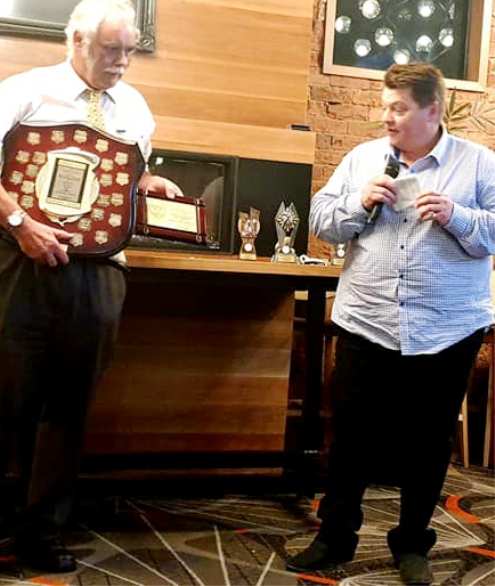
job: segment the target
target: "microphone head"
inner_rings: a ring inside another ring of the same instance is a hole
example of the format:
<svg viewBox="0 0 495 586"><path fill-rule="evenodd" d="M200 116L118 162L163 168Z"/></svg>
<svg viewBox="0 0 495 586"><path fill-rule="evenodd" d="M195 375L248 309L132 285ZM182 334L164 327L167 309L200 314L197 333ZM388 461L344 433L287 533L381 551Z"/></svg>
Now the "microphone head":
<svg viewBox="0 0 495 586"><path fill-rule="evenodd" d="M384 173L390 177L395 178L398 176L400 169L400 164L398 160L391 154L387 154L385 161L385 168Z"/></svg>

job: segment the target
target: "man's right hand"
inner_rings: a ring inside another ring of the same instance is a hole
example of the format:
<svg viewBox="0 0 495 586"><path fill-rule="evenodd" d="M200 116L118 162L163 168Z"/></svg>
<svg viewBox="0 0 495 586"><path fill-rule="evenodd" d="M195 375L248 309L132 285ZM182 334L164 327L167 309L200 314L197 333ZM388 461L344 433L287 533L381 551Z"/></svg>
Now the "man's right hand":
<svg viewBox="0 0 495 586"><path fill-rule="evenodd" d="M391 206L397 201L397 196L394 187L394 181L389 175L382 175L377 177L376 177L367 184L365 186L362 191L361 200L362 205L369 213L379 203Z"/></svg>
<svg viewBox="0 0 495 586"><path fill-rule="evenodd" d="M54 267L59 264L68 265L69 259L66 250L72 234L61 229L54 228L39 222L28 216L26 216L22 225L10 232L16 239L23 253L38 263Z"/></svg>

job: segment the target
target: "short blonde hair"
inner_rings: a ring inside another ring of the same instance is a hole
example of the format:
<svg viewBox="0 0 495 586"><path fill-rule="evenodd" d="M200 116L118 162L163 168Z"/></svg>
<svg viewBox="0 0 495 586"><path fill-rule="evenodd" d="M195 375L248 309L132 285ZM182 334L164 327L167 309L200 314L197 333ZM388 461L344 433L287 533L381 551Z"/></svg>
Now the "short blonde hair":
<svg viewBox="0 0 495 586"><path fill-rule="evenodd" d="M69 19L65 32L67 39L67 55L72 59L74 48L73 38L76 31L80 33L87 42L90 42L95 35L99 27L103 22L110 21L122 21L135 31L137 39L140 33L136 25L136 12L134 6L130 0L82 0L75 7Z"/></svg>
<svg viewBox="0 0 495 586"><path fill-rule="evenodd" d="M439 103L442 115L445 108L445 97L446 91L444 77L441 71L436 67L427 63L410 63L412 64L401 65L393 64L386 72L384 80L385 86L390 89L410 89L412 97L422 109L436 101Z"/></svg>

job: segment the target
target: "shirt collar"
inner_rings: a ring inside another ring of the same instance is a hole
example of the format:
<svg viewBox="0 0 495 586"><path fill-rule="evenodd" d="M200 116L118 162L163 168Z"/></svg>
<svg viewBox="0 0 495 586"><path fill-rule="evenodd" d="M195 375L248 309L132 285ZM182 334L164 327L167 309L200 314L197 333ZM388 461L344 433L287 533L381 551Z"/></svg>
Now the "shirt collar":
<svg viewBox="0 0 495 586"><path fill-rule="evenodd" d="M449 145L451 138L444 125L442 123L441 127L441 134L440 138L436 144L433 148L423 159L431 157L436 161L439 166L445 163L448 157L448 153ZM388 148L388 153L392 154L396 158L400 161L400 151L394 147L393 148L389 143Z"/></svg>
<svg viewBox="0 0 495 586"><path fill-rule="evenodd" d="M448 157L448 150L450 141L450 137L446 129L442 123L441 128L441 134L440 138L434 147L427 156L433 157L437 162L440 165L444 164Z"/></svg>
<svg viewBox="0 0 495 586"><path fill-rule="evenodd" d="M76 101L86 89L91 89L77 73L69 60L67 60L59 65L64 69L64 83L62 91L69 101ZM104 91L115 103L118 95L118 88L120 81L113 87Z"/></svg>

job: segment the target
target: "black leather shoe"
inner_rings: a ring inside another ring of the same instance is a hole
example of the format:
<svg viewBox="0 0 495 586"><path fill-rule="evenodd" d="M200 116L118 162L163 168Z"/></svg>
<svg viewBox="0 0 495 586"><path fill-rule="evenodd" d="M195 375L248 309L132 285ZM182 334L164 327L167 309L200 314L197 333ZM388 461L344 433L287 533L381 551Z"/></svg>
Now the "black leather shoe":
<svg viewBox="0 0 495 586"><path fill-rule="evenodd" d="M16 545L16 555L19 562L37 570L49 573L66 573L75 571L77 564L74 556L67 550L58 536L41 536L37 538L29 537L18 538Z"/></svg>
<svg viewBox="0 0 495 586"><path fill-rule="evenodd" d="M320 570L353 560L354 551L344 553L338 552L332 547L326 543L320 540L316 537L312 543L304 550L298 554L288 559L286 563L286 568L291 571L295 571L299 572L304 571Z"/></svg>
<svg viewBox="0 0 495 586"><path fill-rule="evenodd" d="M433 575L430 565L426 556L416 553L402 553L397 556L396 561L400 574L401 579L404 584L411 586L426 586L432 584L433 580Z"/></svg>

